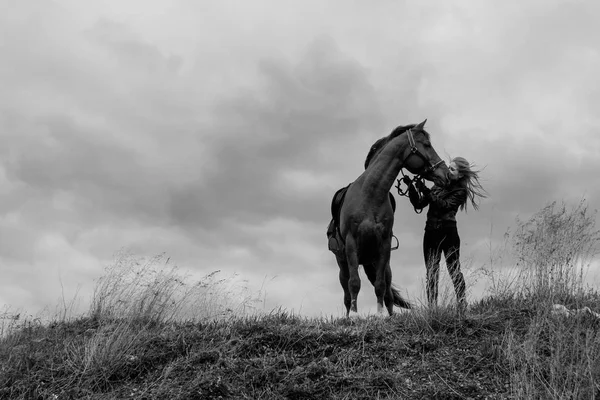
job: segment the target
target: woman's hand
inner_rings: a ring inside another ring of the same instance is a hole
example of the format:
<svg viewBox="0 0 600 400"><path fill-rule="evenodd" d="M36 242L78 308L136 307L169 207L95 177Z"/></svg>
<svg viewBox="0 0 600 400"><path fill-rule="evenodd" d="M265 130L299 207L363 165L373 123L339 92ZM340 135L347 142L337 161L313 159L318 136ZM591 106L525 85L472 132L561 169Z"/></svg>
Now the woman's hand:
<svg viewBox="0 0 600 400"><path fill-rule="evenodd" d="M422 192L428 189L423 180L420 179L416 181L415 185L418 190Z"/></svg>

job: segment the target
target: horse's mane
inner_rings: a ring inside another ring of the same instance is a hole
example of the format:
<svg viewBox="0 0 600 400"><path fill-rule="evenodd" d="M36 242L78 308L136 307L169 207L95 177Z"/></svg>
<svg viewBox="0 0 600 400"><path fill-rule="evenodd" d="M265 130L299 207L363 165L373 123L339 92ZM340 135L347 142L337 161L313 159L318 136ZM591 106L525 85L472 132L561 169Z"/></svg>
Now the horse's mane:
<svg viewBox="0 0 600 400"><path fill-rule="evenodd" d="M396 127L390 134L389 136L390 138L394 138L407 131L413 128L417 125L413 124L409 124L411 125L400 126Z"/></svg>
<svg viewBox="0 0 600 400"><path fill-rule="evenodd" d="M415 127L417 124L408 124L410 125L400 126L396 127L389 135L379 139L372 145L368 154L365 160L365 170L368 166L377 152L390 140ZM422 131L428 140L430 140L429 133L424 130Z"/></svg>
<svg viewBox="0 0 600 400"><path fill-rule="evenodd" d="M417 125L415 124L409 124L411 125L399 126L393 130L389 137L392 138L396 137L405 132L415 127ZM428 141L429 139L430 141L430 136L428 132L426 130L422 130L422 131L425 135Z"/></svg>
<svg viewBox="0 0 600 400"><path fill-rule="evenodd" d="M379 150L379 149L383 147L384 142L387 142L388 138L388 136L387 136L377 140L371 147L369 152L366 157L364 166L366 170L371 161L374 156Z"/></svg>

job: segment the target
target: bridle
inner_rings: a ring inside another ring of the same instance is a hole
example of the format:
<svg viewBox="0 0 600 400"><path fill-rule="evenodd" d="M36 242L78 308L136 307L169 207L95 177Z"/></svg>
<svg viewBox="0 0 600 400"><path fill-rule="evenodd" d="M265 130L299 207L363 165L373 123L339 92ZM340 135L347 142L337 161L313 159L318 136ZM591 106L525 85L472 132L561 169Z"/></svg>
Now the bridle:
<svg viewBox="0 0 600 400"><path fill-rule="evenodd" d="M404 158L403 163L411 156L414 155L420 156L427 166L423 171L415 176L412 180L414 182L424 179L421 176L425 174L431 173L441 165L445 161L441 160L434 164L417 148L415 139L413 135L412 128L405 132L408 136L410 148L410 153ZM408 187L405 191L400 188L401 180L397 178L397 183L396 187L399 195L404 196L408 196ZM401 172L404 179L405 176L402 167Z"/></svg>
<svg viewBox="0 0 600 400"><path fill-rule="evenodd" d="M430 165L424 169L420 175L426 174L432 172L441 165L444 161L440 159L437 163L433 164L428 158L423 155L421 151L417 148L415 140L411 128L407 132L408 137L411 150L411 153L403 160L405 161L412 155L417 155L422 158L425 163Z"/></svg>

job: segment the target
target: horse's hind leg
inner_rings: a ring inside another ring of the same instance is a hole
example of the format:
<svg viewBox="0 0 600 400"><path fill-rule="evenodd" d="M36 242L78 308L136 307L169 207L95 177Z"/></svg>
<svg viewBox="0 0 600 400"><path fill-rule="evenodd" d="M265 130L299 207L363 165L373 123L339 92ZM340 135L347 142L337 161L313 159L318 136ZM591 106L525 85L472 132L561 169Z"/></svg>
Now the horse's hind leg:
<svg viewBox="0 0 600 400"><path fill-rule="evenodd" d="M350 304L350 311L357 312L357 299L361 284L358 269L358 259L356 242L352 236L348 235L346 239L346 261L347 261L349 277L348 282L348 287L350 294L351 301Z"/></svg>
<svg viewBox="0 0 600 400"><path fill-rule="evenodd" d="M394 295L392 289L392 274L390 265L389 260L385 269L385 286L386 290L385 292L384 299L385 305L390 316L393 315Z"/></svg>
<svg viewBox="0 0 600 400"><path fill-rule="evenodd" d="M391 269L389 265L391 247L383 245L379 252L380 256L375 265L376 276L374 285L375 287L375 292L377 299L377 312L383 314L384 302L390 316L393 312L393 294L391 288Z"/></svg>
<svg viewBox="0 0 600 400"><path fill-rule="evenodd" d="M385 291L383 295L383 300L388 311L391 316L390 307L393 312L394 305L394 295L392 292L392 280L390 275L389 281L389 285L388 282L387 274L386 272L385 285ZM365 273L367 277L375 289L375 296L379 298L378 294L377 285L377 264L370 264L365 266ZM383 307L379 305L379 300L377 302L377 311L381 313Z"/></svg>
<svg viewBox="0 0 600 400"><path fill-rule="evenodd" d="M351 301L351 297L349 289L349 272L347 263L345 259L336 255L337 262L340 269L339 274L339 280L344 292L344 303L346 310L346 315L348 316L350 311Z"/></svg>
<svg viewBox="0 0 600 400"><path fill-rule="evenodd" d="M385 269L384 278L385 286L383 298L384 303L389 315L393 315L393 295L391 283L391 270L389 263ZM377 297L377 288L376 284L377 278L377 271L376 264L364 265L365 273L370 281L376 289L375 288L375 293ZM383 307L379 305L379 299L378 301L378 312L382 312Z"/></svg>

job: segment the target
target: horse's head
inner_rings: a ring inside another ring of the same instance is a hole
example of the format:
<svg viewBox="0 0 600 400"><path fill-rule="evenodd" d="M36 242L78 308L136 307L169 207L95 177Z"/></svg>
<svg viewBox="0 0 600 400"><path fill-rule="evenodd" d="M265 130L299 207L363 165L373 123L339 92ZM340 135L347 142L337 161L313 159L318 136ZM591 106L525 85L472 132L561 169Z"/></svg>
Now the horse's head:
<svg viewBox="0 0 600 400"><path fill-rule="evenodd" d="M408 144L401 154L403 167L407 168L412 173L418 175L443 187L448 181L448 168L444 161L440 158L431 144L429 133L424 130L425 120L419 124L413 125L400 126L395 129L388 135L376 141L372 146L366 158L364 166L366 170L371 163L393 139L403 135L407 138Z"/></svg>
<svg viewBox="0 0 600 400"><path fill-rule="evenodd" d="M414 174L420 175L424 178L431 181L440 186L446 185L448 181L449 170L445 162L439 156L431 144L429 132L423 130L426 120L411 128L407 129L405 134L407 135L409 142L404 155L404 167Z"/></svg>

